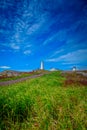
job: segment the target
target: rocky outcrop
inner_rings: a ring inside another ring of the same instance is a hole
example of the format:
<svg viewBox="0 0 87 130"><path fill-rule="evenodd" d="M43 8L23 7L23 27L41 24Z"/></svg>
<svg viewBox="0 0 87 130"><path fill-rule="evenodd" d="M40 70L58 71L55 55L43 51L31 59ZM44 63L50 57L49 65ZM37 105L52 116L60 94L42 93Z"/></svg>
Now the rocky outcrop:
<svg viewBox="0 0 87 130"><path fill-rule="evenodd" d="M2 72L0 72L0 78L1 76L8 77L19 76L20 74L20 72L10 70L6 70Z"/></svg>

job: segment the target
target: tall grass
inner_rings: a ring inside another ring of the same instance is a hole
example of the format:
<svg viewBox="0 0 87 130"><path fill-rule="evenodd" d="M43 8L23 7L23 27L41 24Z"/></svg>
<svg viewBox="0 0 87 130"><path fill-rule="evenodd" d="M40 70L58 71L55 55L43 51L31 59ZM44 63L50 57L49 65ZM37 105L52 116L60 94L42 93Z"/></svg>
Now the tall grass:
<svg viewBox="0 0 87 130"><path fill-rule="evenodd" d="M0 87L0 122L1 122L0 126L0 130L86 130L87 128L87 122L86 118L87 114L86 112L87 108L87 101L86 103L87 95L87 88L83 86L79 87L74 86L70 87L63 87L64 78L63 78L59 72L54 72L56 73L51 73L38 78L25 81L24 82L15 84L8 87Z"/></svg>

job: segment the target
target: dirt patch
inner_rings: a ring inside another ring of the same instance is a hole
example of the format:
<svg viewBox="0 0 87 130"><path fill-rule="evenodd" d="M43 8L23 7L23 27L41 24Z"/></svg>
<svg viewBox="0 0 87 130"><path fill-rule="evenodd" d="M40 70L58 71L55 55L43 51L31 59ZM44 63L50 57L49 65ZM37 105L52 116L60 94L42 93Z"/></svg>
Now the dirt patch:
<svg viewBox="0 0 87 130"><path fill-rule="evenodd" d="M4 81L0 82L0 86L6 86L20 82L30 79L37 78L43 76L44 74L48 74L47 73L43 73L43 74L34 75L27 77L22 78L15 80Z"/></svg>

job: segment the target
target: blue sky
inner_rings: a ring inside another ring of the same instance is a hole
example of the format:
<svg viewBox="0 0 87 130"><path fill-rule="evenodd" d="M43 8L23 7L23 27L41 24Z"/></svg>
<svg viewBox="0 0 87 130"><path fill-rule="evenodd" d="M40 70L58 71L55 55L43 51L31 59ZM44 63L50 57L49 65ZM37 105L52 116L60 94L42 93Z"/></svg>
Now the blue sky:
<svg viewBox="0 0 87 130"><path fill-rule="evenodd" d="M85 0L71 0L73 1L67 0L19 0L21 1L13 0L0 0L0 71L7 69L23 71L28 71L40 68L40 62L44 60L44 63L45 69L56 68L64 70L71 70L73 66L75 66L79 69L87 69L87 1Z"/></svg>

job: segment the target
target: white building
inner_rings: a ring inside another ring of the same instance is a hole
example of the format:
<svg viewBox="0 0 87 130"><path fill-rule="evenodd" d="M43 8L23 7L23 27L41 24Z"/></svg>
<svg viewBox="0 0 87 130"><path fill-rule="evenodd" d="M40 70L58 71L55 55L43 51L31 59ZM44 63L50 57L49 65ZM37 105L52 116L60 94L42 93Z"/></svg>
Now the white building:
<svg viewBox="0 0 87 130"><path fill-rule="evenodd" d="M55 68L51 68L50 71L59 71Z"/></svg>
<svg viewBox="0 0 87 130"><path fill-rule="evenodd" d="M71 70L76 71L76 67L72 67L74 68Z"/></svg>

